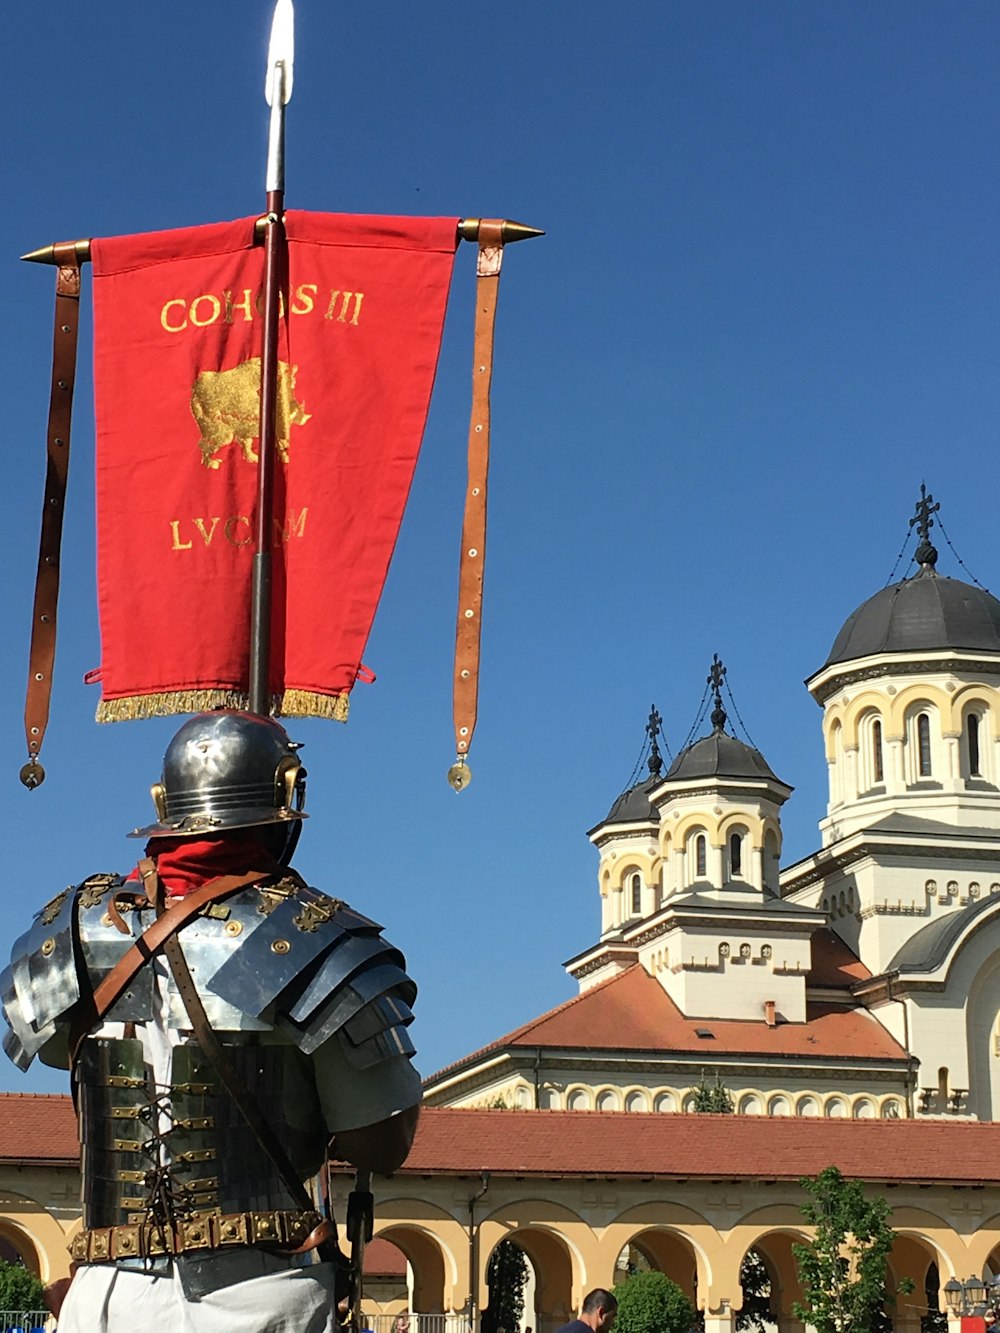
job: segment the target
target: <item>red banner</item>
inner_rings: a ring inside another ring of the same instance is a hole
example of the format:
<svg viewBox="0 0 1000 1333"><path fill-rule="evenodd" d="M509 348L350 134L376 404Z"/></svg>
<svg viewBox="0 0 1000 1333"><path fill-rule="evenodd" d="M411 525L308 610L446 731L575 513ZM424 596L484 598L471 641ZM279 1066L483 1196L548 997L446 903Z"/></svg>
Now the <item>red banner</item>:
<svg viewBox="0 0 1000 1333"><path fill-rule="evenodd" d="M93 242L97 430L98 584L102 641L102 721L247 704L251 560L254 548L264 249L253 244L254 218L224 224ZM289 211L286 216L289 264L280 330L270 689L282 714L343 717L380 596L416 463L436 367L456 240L457 220L343 216Z"/></svg>

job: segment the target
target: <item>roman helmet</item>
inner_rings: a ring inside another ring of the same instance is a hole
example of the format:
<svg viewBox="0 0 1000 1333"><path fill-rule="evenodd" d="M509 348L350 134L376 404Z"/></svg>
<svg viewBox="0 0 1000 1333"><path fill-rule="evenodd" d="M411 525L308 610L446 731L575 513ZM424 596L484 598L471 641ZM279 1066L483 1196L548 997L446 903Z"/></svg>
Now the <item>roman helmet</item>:
<svg viewBox="0 0 1000 1333"><path fill-rule="evenodd" d="M171 740L165 753L161 780L150 789L159 822L133 831L129 837L202 837L223 830L284 823L297 831L304 814L306 772L298 757L299 743L290 741L283 727L273 719L239 711L219 710L198 715L185 723Z"/></svg>

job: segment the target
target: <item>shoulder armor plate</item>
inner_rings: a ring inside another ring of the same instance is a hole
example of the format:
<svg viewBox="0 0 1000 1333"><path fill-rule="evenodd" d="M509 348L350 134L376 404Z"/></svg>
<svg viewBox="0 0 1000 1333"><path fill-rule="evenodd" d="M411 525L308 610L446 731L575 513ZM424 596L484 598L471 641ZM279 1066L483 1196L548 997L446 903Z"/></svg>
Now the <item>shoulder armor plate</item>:
<svg viewBox="0 0 1000 1333"><path fill-rule="evenodd" d="M307 887L291 885L286 895L273 902L274 890L245 890L265 900L259 910L266 913L265 920L207 981L208 989L231 1005L259 1018L270 1005L275 1023L308 1055L343 1027L349 1044L353 1042L362 1060L370 1054L369 1064L388 1057L378 1044L385 1033L399 1033L396 1046L409 1046L403 1030L413 1017L409 1007L416 995L416 986L406 974L404 956L381 936L381 926L342 903ZM344 1026L355 1019L360 1024L353 1034ZM389 1007L377 1007L387 996Z"/></svg>
<svg viewBox="0 0 1000 1333"><path fill-rule="evenodd" d="M32 925L13 945L10 965L0 978L0 1005L10 1030L3 1047L19 1067L27 1068L36 1054L54 1034L56 1023L67 1014L80 996L74 940L77 904L103 896L110 886L121 882L116 875L94 875L59 893L38 912Z"/></svg>

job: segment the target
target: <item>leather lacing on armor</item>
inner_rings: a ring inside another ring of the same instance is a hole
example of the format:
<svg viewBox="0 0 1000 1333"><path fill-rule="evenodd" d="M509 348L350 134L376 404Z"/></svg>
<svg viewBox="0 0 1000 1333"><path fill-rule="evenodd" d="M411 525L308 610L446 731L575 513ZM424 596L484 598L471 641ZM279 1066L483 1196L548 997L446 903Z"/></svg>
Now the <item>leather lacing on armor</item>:
<svg viewBox="0 0 1000 1333"><path fill-rule="evenodd" d="M146 1103L138 1116L150 1131L150 1137L142 1143L140 1151L150 1164L145 1176L147 1195L145 1220L149 1223L166 1227L190 1215L192 1211L188 1197L190 1190L177 1184L171 1173L172 1164L169 1159L169 1139L175 1128L171 1107L172 1088L168 1086L166 1090ZM164 1117L171 1122L165 1130L160 1128Z"/></svg>

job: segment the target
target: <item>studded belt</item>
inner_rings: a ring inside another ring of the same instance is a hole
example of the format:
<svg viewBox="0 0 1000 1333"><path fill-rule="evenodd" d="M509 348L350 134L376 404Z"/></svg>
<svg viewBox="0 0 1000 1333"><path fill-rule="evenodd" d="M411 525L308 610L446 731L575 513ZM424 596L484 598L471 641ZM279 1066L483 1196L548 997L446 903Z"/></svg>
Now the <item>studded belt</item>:
<svg viewBox="0 0 1000 1333"><path fill-rule="evenodd" d="M325 1229L328 1225L318 1212L278 1211L254 1211L228 1214L211 1214L173 1223L167 1226L151 1223L125 1224L84 1230L74 1238L69 1248L73 1261L92 1264L127 1259L178 1255L248 1246L267 1246L287 1251L304 1252L321 1243L326 1237Z"/></svg>

